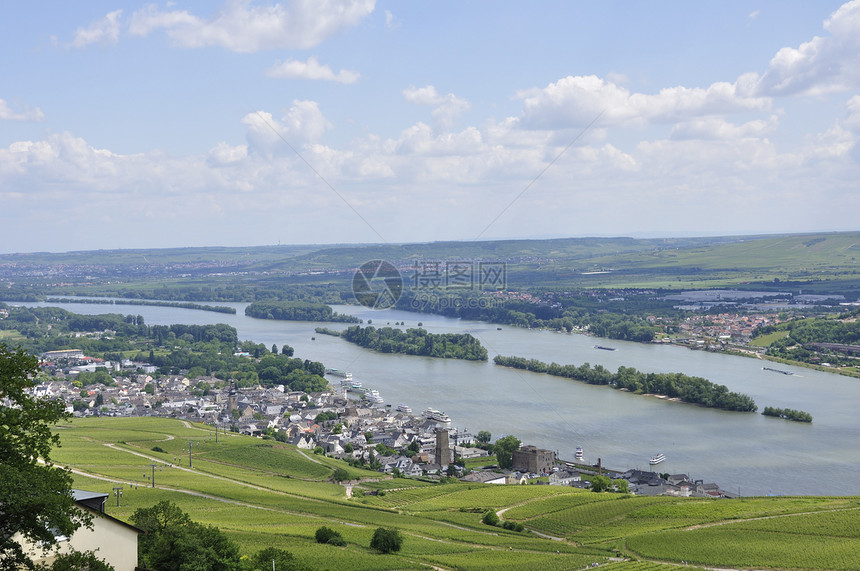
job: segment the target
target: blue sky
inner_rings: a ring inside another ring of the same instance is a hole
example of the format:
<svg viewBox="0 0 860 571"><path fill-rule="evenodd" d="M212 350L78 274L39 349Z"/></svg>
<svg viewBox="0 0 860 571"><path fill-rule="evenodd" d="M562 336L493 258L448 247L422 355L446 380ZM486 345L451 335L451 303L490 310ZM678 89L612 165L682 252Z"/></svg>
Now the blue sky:
<svg viewBox="0 0 860 571"><path fill-rule="evenodd" d="M394 2L315 0L273 3L231 0L226 2L36 2L5 5L0 36L0 252L284 243L397 242L515 237L712 235L857 230L860 196L860 0L841 2Z"/></svg>

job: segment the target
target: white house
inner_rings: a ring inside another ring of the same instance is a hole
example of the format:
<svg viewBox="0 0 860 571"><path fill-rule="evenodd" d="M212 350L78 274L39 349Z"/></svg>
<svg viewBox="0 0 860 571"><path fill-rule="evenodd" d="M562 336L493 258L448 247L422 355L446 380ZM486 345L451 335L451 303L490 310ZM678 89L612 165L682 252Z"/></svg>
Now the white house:
<svg viewBox="0 0 860 571"><path fill-rule="evenodd" d="M93 515L92 528L81 527L70 537L58 537L58 546L53 550L46 552L34 546L29 547L30 553L36 563L50 564L58 555L68 553L73 549L80 552L93 551L98 558L113 566L116 571L134 571L137 566L138 556L138 536L141 532L139 529L104 513L104 504L108 497L107 493L90 492L81 490L72 490L76 507Z"/></svg>

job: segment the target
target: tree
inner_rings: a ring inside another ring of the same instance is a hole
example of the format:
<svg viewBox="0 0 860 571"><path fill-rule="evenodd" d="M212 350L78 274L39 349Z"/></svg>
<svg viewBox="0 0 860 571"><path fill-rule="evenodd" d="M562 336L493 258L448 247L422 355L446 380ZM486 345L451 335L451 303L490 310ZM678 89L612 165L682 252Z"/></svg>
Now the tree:
<svg viewBox="0 0 860 571"><path fill-rule="evenodd" d="M608 490L610 486L611 482L610 477L596 475L589 478L591 483L590 488L593 492L604 492Z"/></svg>
<svg viewBox="0 0 860 571"><path fill-rule="evenodd" d="M490 432L485 430L482 430L477 433L476 440L481 443L485 444L490 442L492 436Z"/></svg>
<svg viewBox="0 0 860 571"><path fill-rule="evenodd" d="M615 479L611 482L615 489L618 493L629 494L629 483L626 479L618 478L620 479Z"/></svg>
<svg viewBox="0 0 860 571"><path fill-rule="evenodd" d="M333 481L338 482L346 481L350 479L350 476L346 469L339 467L333 472L332 479Z"/></svg>
<svg viewBox="0 0 860 571"><path fill-rule="evenodd" d="M514 451L518 450L521 444L521 441L512 435L508 435L497 440L494 448L499 467L505 469L511 469L513 465L512 455Z"/></svg>
<svg viewBox="0 0 860 571"><path fill-rule="evenodd" d="M397 529L388 529L380 527L376 529L370 543L370 547L384 553L389 553L401 550L403 540L402 536Z"/></svg>
<svg viewBox="0 0 860 571"><path fill-rule="evenodd" d="M113 566L98 558L93 551L80 552L73 549L68 553L58 555L50 565L43 564L36 567L36 571L116 571Z"/></svg>
<svg viewBox="0 0 860 571"><path fill-rule="evenodd" d="M240 556L238 546L217 528L192 521L189 516L173 503L168 501L162 501L150 508L138 508L131 517L133 523L145 533L139 537L139 566L156 571L190 571L194 570L233 571L240 571Z"/></svg>
<svg viewBox="0 0 860 571"><path fill-rule="evenodd" d="M249 571L270 571L273 567L279 571L303 571L309 568L302 564L291 552L281 549L273 547L267 547L246 560L243 566L244 570Z"/></svg>
<svg viewBox="0 0 860 571"><path fill-rule="evenodd" d="M335 545L338 546L344 546L346 543L340 533L330 528L324 526L317 529L315 533L315 538L318 543Z"/></svg>
<svg viewBox="0 0 860 571"><path fill-rule="evenodd" d="M32 565L32 561L17 539L13 538L16 534L27 543L51 546L57 544L56 535L69 536L82 525L88 525L92 518L75 507L71 490L72 480L70 472L54 465L50 457L51 448L60 444L59 436L51 433L51 426L66 418L63 402L35 398L28 394L33 385L32 379L38 372L38 360L20 349L11 350L4 344L0 344L0 403L8 402L9 406L0 405L0 519L0 571L15 570Z"/></svg>
<svg viewBox="0 0 860 571"><path fill-rule="evenodd" d="M482 518L482 522L487 525L493 526L497 526L500 520L498 516L495 511L489 510L485 512Z"/></svg>

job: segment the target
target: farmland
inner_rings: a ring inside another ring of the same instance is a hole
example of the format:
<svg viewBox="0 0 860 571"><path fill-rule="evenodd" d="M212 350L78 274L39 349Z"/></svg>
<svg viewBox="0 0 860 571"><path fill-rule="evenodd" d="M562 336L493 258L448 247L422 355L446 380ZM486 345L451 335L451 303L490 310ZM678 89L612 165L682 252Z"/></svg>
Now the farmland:
<svg viewBox="0 0 860 571"><path fill-rule="evenodd" d="M105 511L127 522L134 510L167 499L177 504L196 521L221 528L249 555L270 545L286 549L314 569L583 569L595 562L611 569L662 570L687 561L690 566L774 569L852 569L860 558L860 497L779 497L720 500L599 494L567 487L545 486L498 486L460 483L438 484L402 479L380 480L380 474L349 467L340 461L303 452L274 441L219 432L217 443L213 427L165 419L137 418L76 419L57 427L63 445L53 453L56 461L73 469L77 488L110 494ZM399 529L405 538L402 552L382 556L367 547L377 526ZM481 524L482 515L487 509L499 513L503 520L522 523L527 530L521 533ZM316 544L313 532L323 524L336 530L346 539L346 547ZM330 481L335 468L347 469L353 484L351 499L343 486ZM124 487L119 507L111 489ZM193 463L189 469L189 444Z"/></svg>

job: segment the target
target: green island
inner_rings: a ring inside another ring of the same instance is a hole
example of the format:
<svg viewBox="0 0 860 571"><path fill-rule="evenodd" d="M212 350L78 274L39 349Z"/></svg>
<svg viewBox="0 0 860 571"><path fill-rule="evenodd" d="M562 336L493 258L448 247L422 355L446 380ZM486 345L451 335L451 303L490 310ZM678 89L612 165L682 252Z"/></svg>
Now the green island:
<svg viewBox="0 0 860 571"><path fill-rule="evenodd" d="M433 334L422 328L412 328L405 330L389 327L376 328L372 326L363 327L352 326L340 333L327 328L315 328L316 333L338 336L357 345L384 353L396 353L434 357L486 361L488 357L487 351L476 338L469 334L457 334L453 333Z"/></svg>
<svg viewBox="0 0 860 571"><path fill-rule="evenodd" d="M776 417L798 422L812 423L812 415L807 412L799 410L784 408L779 408L766 406L763 410L762 415Z"/></svg>
<svg viewBox="0 0 860 571"><path fill-rule="evenodd" d="M730 391L726 386L713 383L701 377L693 377L679 373L643 373L631 367L621 366L615 374L601 365L592 367L587 363L580 365L560 365L556 363L547 363L534 359L528 359L521 357L497 355L494 359L494 364L503 366L583 381L589 384L602 385L639 394L649 394L662 396L701 406L732 411L755 412L758 408L752 398L747 395Z"/></svg>
<svg viewBox="0 0 860 571"><path fill-rule="evenodd" d="M187 302L160 301L154 300L139 300L129 299L119 300L90 298L53 298L49 297L44 300L50 303L69 303L92 304L119 305L127 305L169 307L207 311L229 314L235 314L237 309L227 306L217 306Z"/></svg>
<svg viewBox="0 0 860 571"><path fill-rule="evenodd" d="M439 482L385 477L321 455L310 454L281 443L221 431L216 442L214 426L157 418L90 418L61 423L56 430L63 445L51 453L55 462L73 469L74 487L111 494L105 506L106 514L130 522L135 513L170 501L201 525L217 527L244 557L250 559L271 546L291 553L296 569L366 570L387 569L515 570L528 569L583 569L597 562L601 569L632 571L671 571L681 565L694 569L725 568L852 570L860 558L860 505L856 497L752 497L724 499L633 496L609 492L599 493L562 486L506 486L466 483L449 479ZM386 554L370 546L379 528L398 531L402 539L401 549ZM189 442L195 442L193 468L176 462ZM486 513L497 514L501 524L492 527L482 521ZM111 492L114 486L124 486L124 494L118 507ZM338 533L344 543L318 541L333 537L330 532ZM155 483L147 477L155 463Z"/></svg>
<svg viewBox="0 0 860 571"><path fill-rule="evenodd" d="M295 301L260 301L249 304L245 309L245 315L256 318L265 319L300 321L313 321L355 323L362 322L359 318L334 312L331 307L323 303Z"/></svg>

